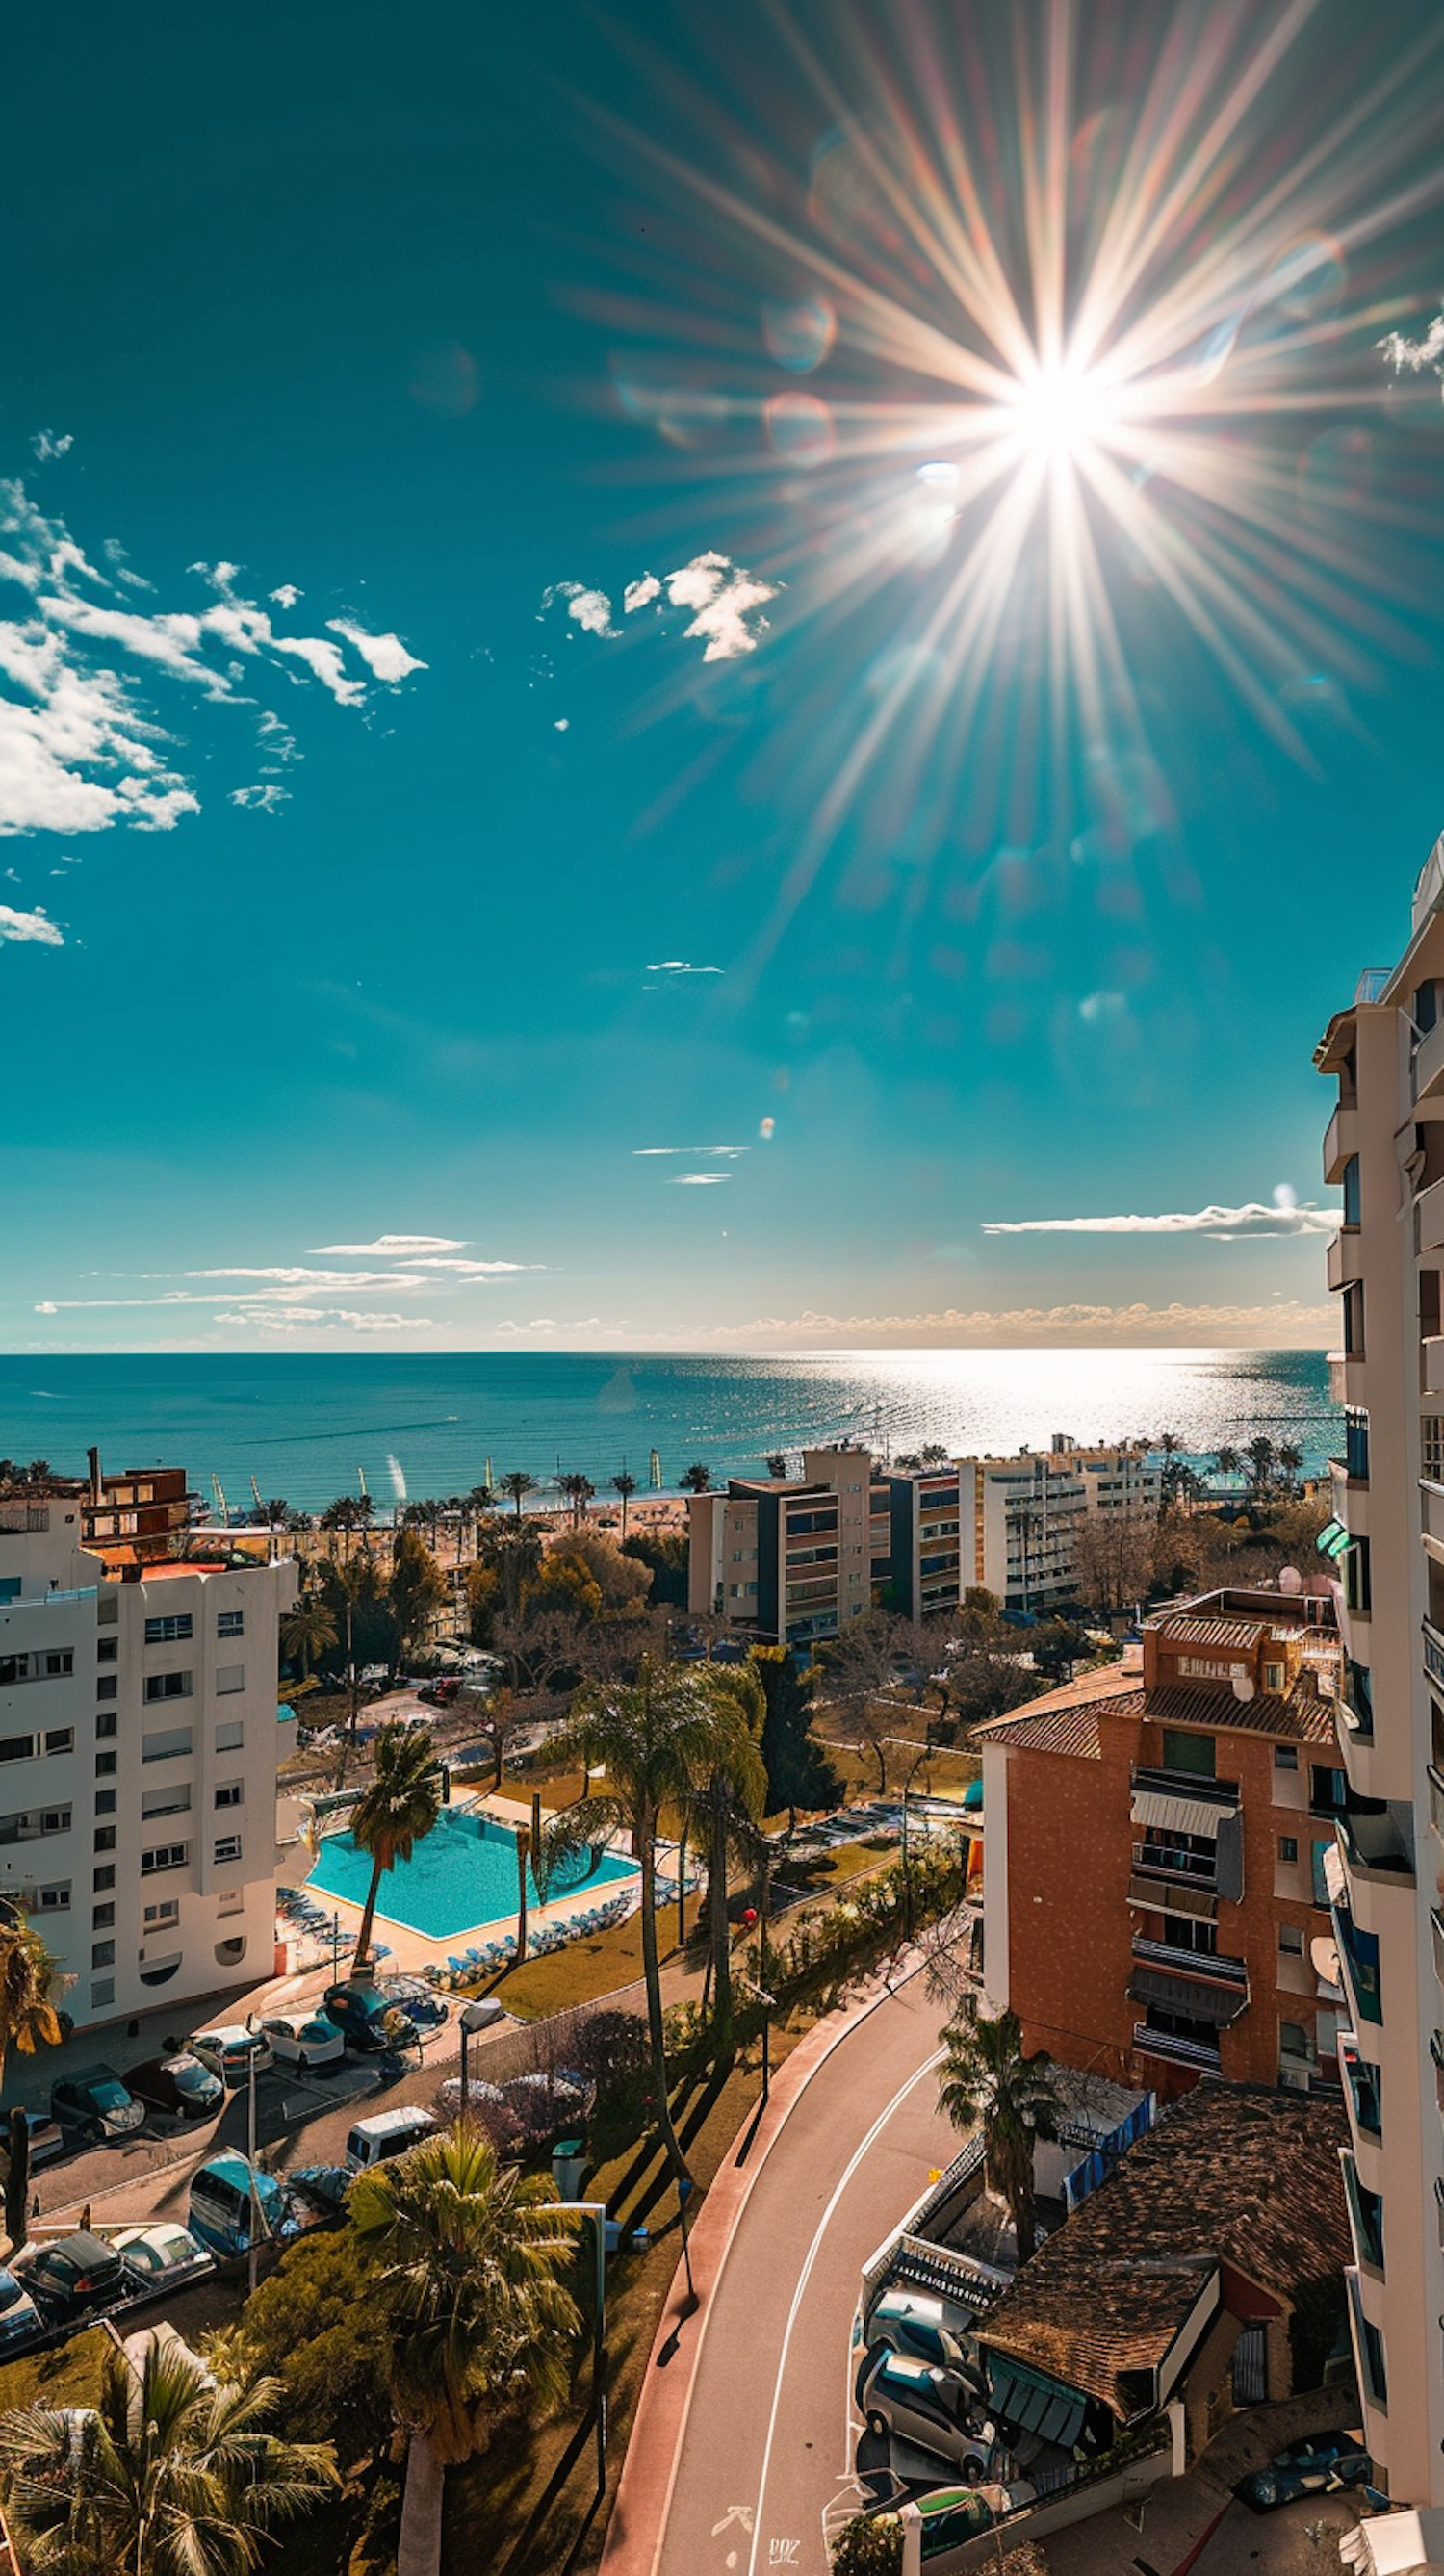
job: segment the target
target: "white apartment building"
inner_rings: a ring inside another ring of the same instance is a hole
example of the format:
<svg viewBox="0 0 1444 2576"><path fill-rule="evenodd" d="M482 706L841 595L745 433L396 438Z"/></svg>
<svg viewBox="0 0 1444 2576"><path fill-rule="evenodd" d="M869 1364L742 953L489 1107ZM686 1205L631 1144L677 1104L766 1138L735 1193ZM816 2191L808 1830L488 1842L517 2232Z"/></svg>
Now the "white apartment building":
<svg viewBox="0 0 1444 2576"><path fill-rule="evenodd" d="M1043 1613L1078 1596L1078 1530L1086 1519L1120 1517L1141 1523L1157 1518L1161 1501L1161 1471L1140 1444L1085 1448L1060 1432L1047 1452L959 1461L963 1582L993 1591L1009 1609Z"/></svg>
<svg viewBox="0 0 1444 2576"><path fill-rule="evenodd" d="M1367 2446L1392 2497L1422 2505L1444 2503L1444 1811L1444 1058L1444 843L1439 842L1415 889L1411 942L1395 969L1364 974L1351 1005L1332 1019L1315 1059L1338 1083L1338 1102L1325 1139L1325 1179L1343 1190L1342 1228L1328 1251L1328 1283L1340 1298L1346 1452L1331 1469L1334 1519L1320 1541L1337 1577L1345 1658L1338 1731L1346 1789L1327 1868L1349 2025L1338 2044L1351 2142L1343 2161L1355 2255L1347 2287Z"/></svg>
<svg viewBox="0 0 1444 2576"><path fill-rule="evenodd" d="M0 1499L0 1886L28 1909L67 1981L62 2003L79 2028L135 2014L172 1995L177 2004L268 1975L273 1959L278 1621L296 1594L295 1563L221 1570L166 1563L147 1566L144 1580L107 1581L101 1560L80 1548L80 1498L42 1495Z"/></svg>

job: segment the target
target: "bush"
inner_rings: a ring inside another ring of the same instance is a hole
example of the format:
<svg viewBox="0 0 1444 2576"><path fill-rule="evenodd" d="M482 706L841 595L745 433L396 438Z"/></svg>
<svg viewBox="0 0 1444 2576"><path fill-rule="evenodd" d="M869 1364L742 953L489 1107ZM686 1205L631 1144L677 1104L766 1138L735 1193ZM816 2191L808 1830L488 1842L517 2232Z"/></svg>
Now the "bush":
<svg viewBox="0 0 1444 2576"><path fill-rule="evenodd" d="M646 2070L649 2052L646 2024L638 2015L607 2008L587 2016L578 2015L566 2036L567 2061L596 2082L599 2099L623 2090Z"/></svg>
<svg viewBox="0 0 1444 2576"><path fill-rule="evenodd" d="M286 2390L281 2411L288 2438L314 2441L333 2440L343 2469L371 2459L390 2441L391 2422L388 2382L389 2337L350 2229L309 2233L287 2251L277 2269L246 2303L240 2323L226 2338L226 2353L247 2373L278 2373Z"/></svg>
<svg viewBox="0 0 1444 2576"><path fill-rule="evenodd" d="M831 2563L834 2576L900 2576L903 2564L903 2525L895 2513L870 2516L858 2515L842 2527L833 2546Z"/></svg>

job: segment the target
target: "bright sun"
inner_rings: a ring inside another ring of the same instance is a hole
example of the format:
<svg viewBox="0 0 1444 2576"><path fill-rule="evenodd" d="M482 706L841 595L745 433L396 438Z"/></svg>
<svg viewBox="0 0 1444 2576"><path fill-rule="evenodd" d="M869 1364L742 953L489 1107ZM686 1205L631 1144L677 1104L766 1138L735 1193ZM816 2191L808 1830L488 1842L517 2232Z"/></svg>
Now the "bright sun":
<svg viewBox="0 0 1444 2576"><path fill-rule="evenodd" d="M1111 414L1105 385L1078 366L1061 361L1020 382L1003 406L1006 422L1024 453L1049 463L1059 463L1075 458L1105 430Z"/></svg>

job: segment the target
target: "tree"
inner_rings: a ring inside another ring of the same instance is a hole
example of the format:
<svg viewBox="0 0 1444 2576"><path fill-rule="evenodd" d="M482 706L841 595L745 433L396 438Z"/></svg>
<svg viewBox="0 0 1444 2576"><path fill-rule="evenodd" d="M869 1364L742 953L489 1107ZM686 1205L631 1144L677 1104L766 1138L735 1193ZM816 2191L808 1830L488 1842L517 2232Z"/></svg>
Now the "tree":
<svg viewBox="0 0 1444 2576"><path fill-rule="evenodd" d="M59 2013L52 1998L58 1982L58 1965L20 1907L12 1900L0 1898L0 2076L12 2047L24 2055L34 2054L39 2048L58 2044L63 2036Z"/></svg>
<svg viewBox="0 0 1444 2576"><path fill-rule="evenodd" d="M1123 1610L1140 1600L1149 1588L1157 1556L1158 1523L1152 1514L1141 1508L1082 1512L1075 1519L1072 1536L1073 1579L1078 1597L1090 1608L1107 1616Z"/></svg>
<svg viewBox="0 0 1444 2576"><path fill-rule="evenodd" d="M1291 1493L1304 1462L1302 1450L1293 1442L1280 1443L1276 1453L1277 1465L1283 1476L1286 1485Z"/></svg>
<svg viewBox="0 0 1444 2576"><path fill-rule="evenodd" d="M151 2333L135 2363L116 2347L106 2350L96 2410L30 2406L0 2418L0 2447L10 2516L22 2538L29 2576L246 2576L273 2527L308 2510L339 2485L331 2445L286 2441L261 2429L281 2393L279 2381L264 2378L247 2387L218 2381L185 2345Z"/></svg>
<svg viewBox="0 0 1444 2576"><path fill-rule="evenodd" d="M1036 2140L1053 2140L1065 2106L1053 2063L1045 2052L1024 2053L1018 2016L1007 2009L994 2019L982 2016L953 2023L943 2034L946 2053L939 2079L939 2107L960 2130L982 2125L988 2187L1006 2200L1014 2225L1019 2263L1027 2262L1037 2243L1032 2151Z"/></svg>
<svg viewBox="0 0 1444 2576"><path fill-rule="evenodd" d="M679 1810L716 1758L719 1722L716 1702L699 1668L658 1667L647 1657L633 1685L593 1684L579 1694L572 1718L552 1748L559 1765L580 1765L589 1776L604 1775L605 1785L563 1813L574 1846L599 1843L619 1827L628 1831L641 1874L641 1921L653 2091L659 2126L675 2174L681 2179L686 2170L672 2123L668 2093L655 1912L655 1844L666 1810Z"/></svg>
<svg viewBox="0 0 1444 2576"><path fill-rule="evenodd" d="M320 1515L319 1526L324 1533L341 1532L343 1541L343 1561L349 1558L351 1536L360 1523L356 1499L347 1495L337 1498L325 1507Z"/></svg>
<svg viewBox="0 0 1444 2576"><path fill-rule="evenodd" d="M767 1776L767 1813L788 1810L790 1830L795 1828L798 1809L815 1810L838 1805L842 1786L828 1754L812 1733L813 1676L800 1676L788 1648L754 1646L749 1653L749 1667L754 1669L763 1689L766 1706L760 1747Z"/></svg>
<svg viewBox="0 0 1444 2576"><path fill-rule="evenodd" d="M290 1662L300 1660L303 1678L309 1679L314 1661L338 1645L338 1630L334 1613L320 1592L303 1593L280 1624L280 1640L283 1653Z"/></svg>
<svg viewBox="0 0 1444 2576"><path fill-rule="evenodd" d="M733 2041L730 1930L728 1915L728 1865L731 1858L755 1870L762 1863L763 1843L759 1828L766 1800L767 1778L759 1744L767 1703L756 1673L746 1667L707 1665L703 1676L718 1717L713 1743L688 1792L679 1801L685 1839L705 1855L708 1886L708 1939L718 2055L730 2057Z"/></svg>
<svg viewBox="0 0 1444 2576"><path fill-rule="evenodd" d="M567 2391L570 2350L582 2320L565 2281L574 2259L576 2220L557 2208L554 2184L500 2164L489 2142L473 2127L459 2122L404 2155L361 2174L351 2192L351 2215L359 2246L375 2267L375 2292L390 2331L390 2395L397 2422L409 2435L397 2576L437 2576L445 2468L475 2453L488 2415L523 2396L544 2405L559 2402Z"/></svg>
<svg viewBox="0 0 1444 2576"><path fill-rule="evenodd" d="M857 1731L860 1745L878 1765L878 1796L886 1796L888 1731L894 1720L889 1711L876 1705L893 1681L898 1649L897 1625L883 1613L875 1610L854 1622L823 1647L824 1687L827 1699Z"/></svg>
<svg viewBox="0 0 1444 2576"><path fill-rule="evenodd" d="M1039 1622L1029 1634L1028 1642L1031 1647L1035 1669L1055 1684L1072 1680L1075 1663L1087 1658L1093 1650L1088 1634L1075 1623L1059 1617Z"/></svg>
<svg viewBox="0 0 1444 2576"><path fill-rule="evenodd" d="M785 1453L777 1452L769 1455L766 1461L770 1477L780 1481L785 1479L787 1474L787 1459Z"/></svg>
<svg viewBox="0 0 1444 2576"><path fill-rule="evenodd" d="M679 1532L663 1533L647 1531L632 1534L624 1541L622 1553L652 1570L652 1601L686 1610L689 1604L689 1579L690 1547L687 1535Z"/></svg>
<svg viewBox="0 0 1444 2576"><path fill-rule="evenodd" d="M514 1622L520 1617L524 1592L540 1568L543 1554L541 1534L534 1523L523 1520L519 1515L511 1522L487 1527L479 1536L479 1562L499 1576L506 1616Z"/></svg>
<svg viewBox="0 0 1444 2576"><path fill-rule="evenodd" d="M699 1496L707 1491L711 1482L710 1468L699 1462L688 1467L682 1474L679 1480L681 1489Z"/></svg>
<svg viewBox="0 0 1444 2576"><path fill-rule="evenodd" d="M400 1649L406 1653L424 1638L429 1623L446 1598L445 1583L436 1559L414 1529L403 1529L395 1536L389 1594Z"/></svg>
<svg viewBox="0 0 1444 2576"><path fill-rule="evenodd" d="M607 1615L636 1616L645 1608L652 1586L650 1570L630 1552L625 1554L600 1530L584 1527L561 1535L547 1552L547 1563L580 1567L598 1591L600 1612Z"/></svg>
<svg viewBox="0 0 1444 2576"><path fill-rule="evenodd" d="M441 1787L429 1727L393 1720L381 1725L376 1742L373 1779L353 1813L350 1829L356 1844L371 1857L372 1871L355 1954L356 1973L365 1971L381 1877L399 1861L408 1861L415 1846L434 1827L441 1807Z"/></svg>
<svg viewBox="0 0 1444 2576"><path fill-rule="evenodd" d="M517 1522L523 1518L523 1504L526 1496L537 1490L536 1480L524 1470L509 1471L500 1481L499 1490L506 1494L514 1503Z"/></svg>
<svg viewBox="0 0 1444 2576"><path fill-rule="evenodd" d="M1250 1470L1250 1491L1257 1500L1262 1498L1272 1480L1276 1459L1274 1443L1267 1435L1259 1434L1247 1444L1244 1451Z"/></svg>
<svg viewBox="0 0 1444 2576"><path fill-rule="evenodd" d="M638 1489L637 1480L629 1471L621 1470L610 1479L612 1488L619 1496L621 1503L621 1540L625 1547L627 1533L627 1518L629 1502Z"/></svg>
<svg viewBox="0 0 1444 2576"><path fill-rule="evenodd" d="M285 2251L278 2267L247 2300L239 2323L207 2340L204 2355L219 2376L248 2384L260 2373L274 2373L283 2382L283 2418L290 2433L303 2440L332 2439L344 2470L374 2459L388 2439L387 2374L390 2342L352 2229L312 2229Z"/></svg>
<svg viewBox="0 0 1444 2576"><path fill-rule="evenodd" d="M929 1443L923 1447L920 1453L921 1464L925 1467L935 1467L946 1466L949 1462L949 1454L945 1445L937 1443Z"/></svg>
<svg viewBox="0 0 1444 2576"><path fill-rule="evenodd" d="M1238 1472L1241 1464L1240 1453L1236 1447L1225 1444L1214 1453L1214 1465L1218 1474L1225 1478L1230 1478Z"/></svg>

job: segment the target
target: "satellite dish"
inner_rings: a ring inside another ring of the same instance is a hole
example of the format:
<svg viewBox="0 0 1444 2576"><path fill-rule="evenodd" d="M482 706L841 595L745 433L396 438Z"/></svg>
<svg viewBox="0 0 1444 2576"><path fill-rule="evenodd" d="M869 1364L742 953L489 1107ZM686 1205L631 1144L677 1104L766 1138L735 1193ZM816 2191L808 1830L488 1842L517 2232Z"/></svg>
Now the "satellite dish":
<svg viewBox="0 0 1444 2576"><path fill-rule="evenodd" d="M1251 1676L1245 1672L1239 1671L1233 1676L1232 1687L1235 1696L1240 1702L1247 1703L1255 1697L1255 1684Z"/></svg>
<svg viewBox="0 0 1444 2576"><path fill-rule="evenodd" d="M1299 1571L1292 1566L1285 1566L1280 1572L1278 1580L1281 1593L1295 1596L1301 1593L1303 1588L1303 1578Z"/></svg>

